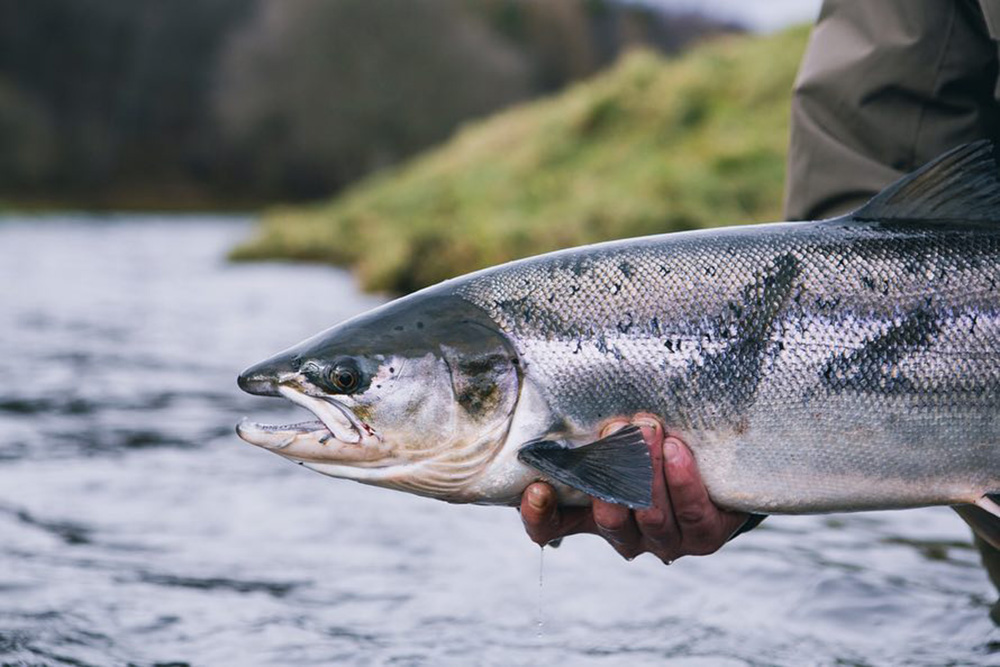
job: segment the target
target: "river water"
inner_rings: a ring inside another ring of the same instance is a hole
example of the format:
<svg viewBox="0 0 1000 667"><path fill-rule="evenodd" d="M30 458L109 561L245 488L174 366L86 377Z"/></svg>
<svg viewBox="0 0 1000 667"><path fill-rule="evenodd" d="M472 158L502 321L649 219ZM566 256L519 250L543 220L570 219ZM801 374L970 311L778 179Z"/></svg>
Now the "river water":
<svg viewBox="0 0 1000 667"><path fill-rule="evenodd" d="M539 590L539 549L526 540L513 509L456 506L321 476L237 440L232 426L244 414L265 421L294 421L305 414L284 401L243 396L235 386L235 376L245 366L378 302L357 292L349 276L335 269L278 264L230 265L225 251L250 231L249 221L235 218L69 216L0 220L0 661L20 665L544 665L1000 665L1000 635L987 616L994 596L963 523L947 508L821 517L775 517L710 558L685 558L667 568L647 556L627 564L596 538L581 535L545 552L543 584Z"/></svg>

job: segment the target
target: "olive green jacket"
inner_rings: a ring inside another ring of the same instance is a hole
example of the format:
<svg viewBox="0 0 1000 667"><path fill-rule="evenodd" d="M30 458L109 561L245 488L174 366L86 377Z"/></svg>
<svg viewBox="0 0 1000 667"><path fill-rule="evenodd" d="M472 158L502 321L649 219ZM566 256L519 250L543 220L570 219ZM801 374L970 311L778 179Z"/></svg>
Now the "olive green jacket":
<svg viewBox="0 0 1000 667"><path fill-rule="evenodd" d="M826 0L795 82L785 204L786 219L815 219L835 215L859 206L884 186L956 145L979 139L1000 137L1000 106L998 100L998 40L1000 36L1000 0Z"/></svg>

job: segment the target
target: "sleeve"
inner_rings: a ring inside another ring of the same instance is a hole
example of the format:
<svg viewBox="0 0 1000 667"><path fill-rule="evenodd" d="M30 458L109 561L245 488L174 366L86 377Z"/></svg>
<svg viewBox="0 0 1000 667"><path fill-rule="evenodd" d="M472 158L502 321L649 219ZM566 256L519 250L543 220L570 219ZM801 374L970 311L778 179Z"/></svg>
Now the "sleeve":
<svg viewBox="0 0 1000 667"><path fill-rule="evenodd" d="M856 208L890 182L958 144L999 135L1000 111L994 97L997 78L997 50L986 16L1000 18L998 0L983 0L994 9L992 14L972 0L945 2L937 0L825 0L794 85L784 213L789 220L830 217Z"/></svg>

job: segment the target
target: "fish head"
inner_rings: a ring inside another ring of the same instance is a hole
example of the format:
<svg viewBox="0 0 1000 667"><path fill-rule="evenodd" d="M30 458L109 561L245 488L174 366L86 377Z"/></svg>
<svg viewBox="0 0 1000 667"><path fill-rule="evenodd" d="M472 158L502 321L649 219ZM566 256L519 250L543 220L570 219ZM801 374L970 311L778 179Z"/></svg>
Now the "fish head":
<svg viewBox="0 0 1000 667"><path fill-rule="evenodd" d="M507 337L482 310L454 294L416 294L387 305L321 333L242 372L237 384L251 394L283 397L313 413L318 420L279 426L257 424L244 420L236 429L242 439L325 474L458 502L477 501L462 494L503 445L518 399L522 379L517 354Z"/></svg>

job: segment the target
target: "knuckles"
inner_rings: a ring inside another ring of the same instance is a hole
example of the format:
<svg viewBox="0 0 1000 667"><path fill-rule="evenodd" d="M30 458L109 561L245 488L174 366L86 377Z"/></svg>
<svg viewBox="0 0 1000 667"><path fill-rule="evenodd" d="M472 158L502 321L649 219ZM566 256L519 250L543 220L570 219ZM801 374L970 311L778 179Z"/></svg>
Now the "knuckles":
<svg viewBox="0 0 1000 667"><path fill-rule="evenodd" d="M598 528L603 532L615 534L623 532L628 526L630 519L630 512L627 508L616 506L603 504L599 505L595 504L593 511L594 521Z"/></svg>
<svg viewBox="0 0 1000 667"><path fill-rule="evenodd" d="M644 533L651 533L658 537L667 532L668 526L667 514L661 509L657 507L647 509L636 512L636 518L637 522Z"/></svg>

